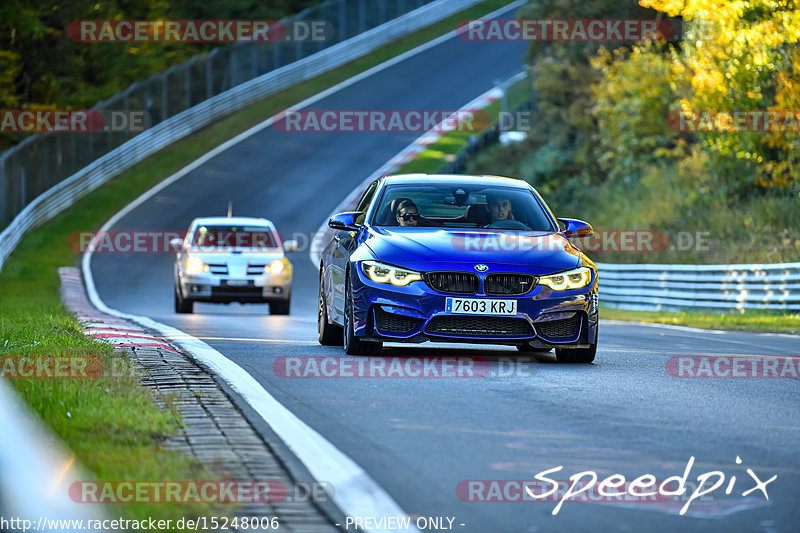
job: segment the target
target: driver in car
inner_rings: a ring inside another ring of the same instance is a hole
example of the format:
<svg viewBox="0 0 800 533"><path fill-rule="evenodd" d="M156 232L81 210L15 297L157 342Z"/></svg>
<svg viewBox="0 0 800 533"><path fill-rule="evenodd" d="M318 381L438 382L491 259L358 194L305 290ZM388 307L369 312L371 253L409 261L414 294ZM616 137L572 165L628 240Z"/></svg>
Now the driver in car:
<svg viewBox="0 0 800 533"><path fill-rule="evenodd" d="M421 218L416 204L411 199L403 199L398 204L395 212L397 221L400 226L416 227L416 226L420 225Z"/></svg>
<svg viewBox="0 0 800 533"><path fill-rule="evenodd" d="M500 195L487 195L487 202L492 223L501 220L514 220L511 203L510 199L506 196Z"/></svg>

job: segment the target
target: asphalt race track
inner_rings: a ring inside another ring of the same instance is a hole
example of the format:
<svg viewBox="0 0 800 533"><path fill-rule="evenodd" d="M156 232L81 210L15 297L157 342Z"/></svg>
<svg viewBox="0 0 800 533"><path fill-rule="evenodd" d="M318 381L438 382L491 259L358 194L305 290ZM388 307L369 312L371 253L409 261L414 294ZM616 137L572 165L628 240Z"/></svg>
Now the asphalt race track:
<svg viewBox="0 0 800 533"><path fill-rule="evenodd" d="M591 366L558 365L550 353L520 361L512 368L506 359L520 354L509 348L428 345L386 346L383 356L475 355L492 360L492 376L466 379L288 379L274 375L272 363L279 356L344 355L340 349L319 346L316 340L317 271L305 251L291 256L296 271L291 316L269 316L267 305L195 305L195 315L173 314L171 254L94 254L91 267L99 295L112 308L149 317L198 337L243 367L284 405L363 467L410 515L455 517L453 529L467 532L618 531L796 531L800 522L800 464L797 459L800 409L798 379L676 379L665 371L669 357L684 355L798 356L799 340L790 336L703 332L653 326L602 322L597 360ZM113 230L184 231L194 216L224 215L230 199L237 215L270 217L283 234L312 234L352 189L419 135L412 133L283 133L269 127L234 146L171 185L124 217ZM311 108L455 110L520 70L525 43L472 43L451 39L319 101ZM592 470L602 479L617 472L631 479L648 473L660 480L682 474L691 456L696 458L689 479L716 469L737 480L730 496L721 489L692 503L686 516L676 515L683 502L627 503L567 502L554 517L555 502L472 502L459 500L458 483L469 480L529 480L539 472L563 465L563 470L548 477L565 480L575 473ZM768 502L758 490L742 497L754 484L747 467L763 480L779 476L767 486Z"/></svg>

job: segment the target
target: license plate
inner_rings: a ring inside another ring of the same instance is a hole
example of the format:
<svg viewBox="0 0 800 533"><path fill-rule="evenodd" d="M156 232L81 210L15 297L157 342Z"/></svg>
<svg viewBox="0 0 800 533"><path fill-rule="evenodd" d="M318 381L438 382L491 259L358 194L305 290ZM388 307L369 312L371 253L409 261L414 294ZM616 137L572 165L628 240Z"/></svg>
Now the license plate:
<svg viewBox="0 0 800 533"><path fill-rule="evenodd" d="M458 298L448 297L446 300L446 306L445 311L452 313L482 315L515 315L517 311L517 300L482 299L472 298Z"/></svg>
<svg viewBox="0 0 800 533"><path fill-rule="evenodd" d="M250 285L250 280L235 280L231 279L225 281L225 285L230 286L241 287Z"/></svg>

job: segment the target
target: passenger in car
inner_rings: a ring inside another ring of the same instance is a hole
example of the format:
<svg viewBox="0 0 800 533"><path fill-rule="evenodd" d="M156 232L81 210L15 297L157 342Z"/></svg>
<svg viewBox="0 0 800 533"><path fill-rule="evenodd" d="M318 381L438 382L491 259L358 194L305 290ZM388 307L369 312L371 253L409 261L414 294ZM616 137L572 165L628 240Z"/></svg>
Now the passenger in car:
<svg viewBox="0 0 800 533"><path fill-rule="evenodd" d="M491 222L502 220L514 220L515 218L513 214L511 201L509 197L502 195L487 195L487 201Z"/></svg>

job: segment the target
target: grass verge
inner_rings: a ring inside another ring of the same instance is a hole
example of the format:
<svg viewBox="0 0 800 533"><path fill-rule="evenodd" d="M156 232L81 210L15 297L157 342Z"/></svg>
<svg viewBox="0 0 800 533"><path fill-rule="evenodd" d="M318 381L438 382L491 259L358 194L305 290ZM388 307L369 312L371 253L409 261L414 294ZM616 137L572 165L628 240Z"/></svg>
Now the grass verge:
<svg viewBox="0 0 800 533"><path fill-rule="evenodd" d="M113 354L108 346L84 339L78 324L60 304L57 267L75 263L75 257L66 244L69 233L96 228L130 201L204 153L277 112L395 56L454 29L458 21L480 17L509 3L505 0L487 0L437 23L391 43L355 61L256 103L153 155L77 202L74 206L46 224L28 233L5 264L0 275L0 356L26 355L36 357L75 354L87 357L98 357L106 368L116 367L125 377L102 376L97 379L54 380L12 379L13 384L24 399L85 466L100 480L144 480L155 481L207 479L207 473L183 454L163 450L159 444L179 430L172 413L159 410L146 390L137 384L127 359ZM208 515L204 506L163 504L126 504L119 510L121 515L134 518Z"/></svg>

